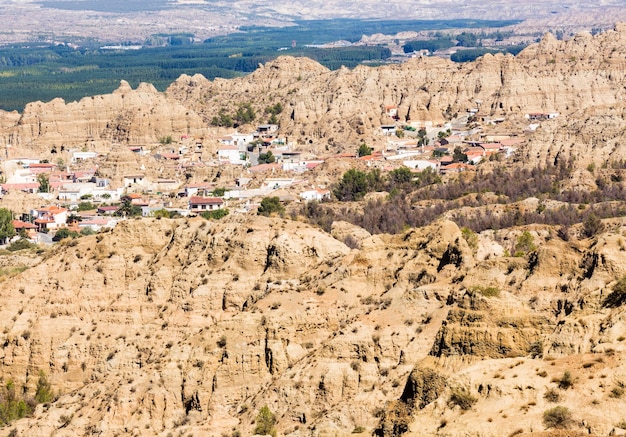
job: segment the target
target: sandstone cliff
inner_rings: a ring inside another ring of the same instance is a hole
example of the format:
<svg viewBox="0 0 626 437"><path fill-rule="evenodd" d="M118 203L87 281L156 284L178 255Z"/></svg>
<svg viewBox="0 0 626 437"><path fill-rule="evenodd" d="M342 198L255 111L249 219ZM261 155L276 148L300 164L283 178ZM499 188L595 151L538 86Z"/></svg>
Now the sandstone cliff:
<svg viewBox="0 0 626 437"><path fill-rule="evenodd" d="M14 113L2 113L0 138L4 143L12 145L11 157L38 154L45 154L54 148L85 147L91 150L101 150L113 143L138 144L152 144L158 142L159 138L170 135L176 137L184 134L203 135L203 123L199 116L179 103L168 99L149 84L141 84L133 91L126 81L121 81L120 87L111 94L88 97L76 102L65 103L61 98L47 103L37 102L29 103L19 117Z"/></svg>
<svg viewBox="0 0 626 437"><path fill-rule="evenodd" d="M237 102L252 102L260 115L267 105L281 102L286 108L280 116L282 133L304 144L352 146L360 139L367 139L375 144L381 140L374 135L374 129L391 120L384 115L384 105L397 105L401 121L431 121L437 124L476 105L476 100L482 100L481 110L487 115L502 115L519 120L528 112L558 112L567 115L590 108L623 108L625 69L625 55L626 25L617 25L613 30L594 36L588 33L582 33L567 41L558 41L549 33L537 44L531 45L517 56L487 55L472 63L458 64L436 58L416 59L401 65L374 67L361 66L351 70L328 71L307 59L280 58L263 66L252 75L227 81L219 80L211 82L199 77L182 77L169 87L167 94L202 114L207 121L222 108L232 108Z"/></svg>

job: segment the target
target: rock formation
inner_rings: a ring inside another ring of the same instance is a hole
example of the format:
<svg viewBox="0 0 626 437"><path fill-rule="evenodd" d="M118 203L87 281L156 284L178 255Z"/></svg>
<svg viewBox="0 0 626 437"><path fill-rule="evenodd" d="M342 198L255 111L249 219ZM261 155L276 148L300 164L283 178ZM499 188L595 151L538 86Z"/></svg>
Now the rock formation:
<svg viewBox="0 0 626 437"><path fill-rule="evenodd" d="M84 147L94 150L107 147L112 143L137 144L152 144L158 142L159 138L170 135L175 137L186 134L202 135L204 125L198 115L176 102L168 99L149 84L141 84L134 91L126 81L121 81L120 87L111 94L84 98L77 102L66 103L60 98L47 103L37 102L28 104L19 118L15 113L2 113L2 132L0 136L3 142L12 146L11 155L19 157L29 153L40 155L54 149Z"/></svg>
<svg viewBox="0 0 626 437"><path fill-rule="evenodd" d="M352 249L319 230L298 222L232 216L221 224L198 219L125 221L114 230L58 246L40 263L0 285L2 335L1 375L32 392L40 371L47 373L60 399L49 405L39 405L34 416L11 424L17 435L166 435L171 432L213 435L235 432L250 436L258 410L266 404L277 415L279 435L349 435L354 430L382 430L383 435L438 435L462 435L468 428L487 436L542 429L542 412L552 405L542 397L557 384L549 381L569 370L575 377L574 389L562 391L563 401L594 434L607 434L620 419L622 400L609 396L623 371L623 308L607 308L602 304L615 279L623 274L618 238L626 223L617 219L592 247L586 239L566 244L547 233L532 233L541 250L536 260L503 256L479 262L453 223L444 221L397 236L360 234L362 249ZM466 412L451 399L455 389L465 390L472 400ZM561 270L561 283L546 282L546 273L554 277ZM599 259L590 273L585 259ZM488 285L498 291L492 295L483 291Z"/></svg>

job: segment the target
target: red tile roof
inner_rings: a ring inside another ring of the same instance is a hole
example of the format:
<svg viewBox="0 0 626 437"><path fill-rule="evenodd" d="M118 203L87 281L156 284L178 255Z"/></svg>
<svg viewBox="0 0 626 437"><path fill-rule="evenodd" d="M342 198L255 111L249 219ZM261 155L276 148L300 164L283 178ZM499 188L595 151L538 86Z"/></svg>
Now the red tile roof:
<svg viewBox="0 0 626 437"><path fill-rule="evenodd" d="M22 220L13 220L12 222L13 226L16 230L23 229L35 229L38 227L37 226L31 223L20 221Z"/></svg>
<svg viewBox="0 0 626 437"><path fill-rule="evenodd" d="M215 204L219 205L223 204L223 200L221 198L213 197L200 197L194 196L189 199L189 203L192 204L196 205L203 204Z"/></svg>

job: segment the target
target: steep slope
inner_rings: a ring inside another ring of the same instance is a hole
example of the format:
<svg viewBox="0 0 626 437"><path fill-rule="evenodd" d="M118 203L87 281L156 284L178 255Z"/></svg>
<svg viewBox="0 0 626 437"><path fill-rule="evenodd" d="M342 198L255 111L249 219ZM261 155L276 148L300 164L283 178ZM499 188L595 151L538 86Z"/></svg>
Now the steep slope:
<svg viewBox="0 0 626 437"><path fill-rule="evenodd" d="M593 433L608 433L619 420L624 400L608 396L623 374L623 308L605 308L602 304L614 280L625 273L619 239L626 223L616 220L591 247L588 241L566 243L552 237L552 230L537 228L532 233L541 250L531 258L494 257L478 262L455 224L444 221L397 236L361 236L361 249L352 249L319 230L290 220L234 217L218 224L200 219L126 221L113 231L65 243L50 253L45 261L0 286L2 336L1 374L32 393L40 371L46 372L60 396L56 402L38 407L34 416L11 424L17 435L167 435L172 432L212 435L236 433L251 435L258 410L266 404L277 416L280 435L343 435L380 428L383 435L437 435L464 435L469 430L487 436L542 429L542 412L551 405L542 395L557 384L548 382L569 369L576 379L573 389L563 391L562 400ZM451 392L464 387L476 401L466 413L449 400ZM519 231L501 231L491 245L517 238ZM543 344L543 359L528 357L535 344ZM484 294L487 285L499 293ZM601 372L606 378L589 379Z"/></svg>

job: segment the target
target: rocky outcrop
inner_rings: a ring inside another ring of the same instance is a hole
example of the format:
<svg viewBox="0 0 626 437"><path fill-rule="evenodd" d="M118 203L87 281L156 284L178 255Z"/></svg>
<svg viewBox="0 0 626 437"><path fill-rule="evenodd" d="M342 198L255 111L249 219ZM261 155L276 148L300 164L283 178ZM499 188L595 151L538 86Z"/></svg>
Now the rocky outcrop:
<svg viewBox="0 0 626 437"><path fill-rule="evenodd" d="M53 149L59 150L70 147L82 147L101 149L113 143L136 144L151 144L166 136L178 136L186 134L202 135L203 122L200 117L176 101L168 99L151 85L142 83L134 91L126 81L121 81L120 87L111 94L83 98L79 101L67 103L60 99L55 99L48 103L34 102L27 105L19 118L13 113L3 113L2 118L4 127L1 135L4 142L12 145L12 156L20 156L24 153L44 154Z"/></svg>
<svg viewBox="0 0 626 437"><path fill-rule="evenodd" d="M265 65L249 76L228 81L220 80L210 82L197 77L183 77L169 87L168 94L201 113L207 121L222 108L229 108L228 102L252 102L260 115L267 106L281 101L285 109L280 116L282 132L292 138L297 138L304 147L354 144L364 138L375 144L381 139L373 133L380 125L390 121L384 114L384 105L397 105L400 121L430 121L441 124L455 114L462 114L481 100L481 110L487 114L520 119L528 112L559 112L565 115L591 108L623 107L624 53L625 26L617 25L614 30L594 36L582 33L567 41L558 41L549 33L537 44L531 45L517 56L487 55L472 63L457 64L437 58L421 58L399 65L372 68L363 66L350 70L344 68L331 72L309 60L282 57Z"/></svg>

